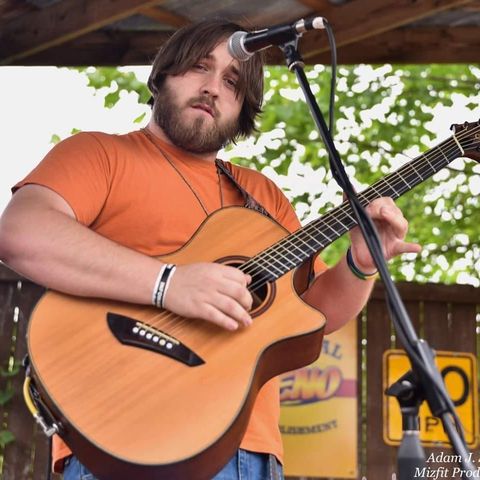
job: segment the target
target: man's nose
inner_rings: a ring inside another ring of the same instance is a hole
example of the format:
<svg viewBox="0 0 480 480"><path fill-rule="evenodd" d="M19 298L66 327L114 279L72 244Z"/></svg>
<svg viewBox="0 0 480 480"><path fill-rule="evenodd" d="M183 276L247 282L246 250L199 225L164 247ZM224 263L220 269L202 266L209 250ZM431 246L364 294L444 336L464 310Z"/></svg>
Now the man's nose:
<svg viewBox="0 0 480 480"><path fill-rule="evenodd" d="M213 73L205 76L203 84L201 86L202 94L207 94L212 96L216 98L219 94L221 86L221 80L220 76Z"/></svg>

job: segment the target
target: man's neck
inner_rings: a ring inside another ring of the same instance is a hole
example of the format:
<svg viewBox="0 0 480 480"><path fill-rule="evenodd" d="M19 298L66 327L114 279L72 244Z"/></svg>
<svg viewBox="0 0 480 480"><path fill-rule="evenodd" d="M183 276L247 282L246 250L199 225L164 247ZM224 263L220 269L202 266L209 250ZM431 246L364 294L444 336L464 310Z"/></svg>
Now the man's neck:
<svg viewBox="0 0 480 480"><path fill-rule="evenodd" d="M213 152L202 154L189 151L175 145L165 133L162 128L158 126L155 122L153 118L151 118L147 126L147 128L152 134L161 139L161 140L182 150L187 154L191 156L194 156L202 160L207 161L214 162L217 156L217 152Z"/></svg>

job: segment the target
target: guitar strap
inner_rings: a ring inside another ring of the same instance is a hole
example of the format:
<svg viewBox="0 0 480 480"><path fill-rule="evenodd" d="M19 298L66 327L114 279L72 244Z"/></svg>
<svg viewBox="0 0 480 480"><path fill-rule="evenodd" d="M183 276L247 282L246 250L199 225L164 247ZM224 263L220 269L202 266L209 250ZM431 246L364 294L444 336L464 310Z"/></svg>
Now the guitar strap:
<svg viewBox="0 0 480 480"><path fill-rule="evenodd" d="M262 205L238 183L231 172L224 163L223 161L217 158L215 162L218 171L229 179L242 195L245 202L244 207L254 210L270 218L273 218ZM302 290L307 288L309 284L315 279L314 262L317 254L315 254L307 260L308 265L307 283L303 285Z"/></svg>
<svg viewBox="0 0 480 480"><path fill-rule="evenodd" d="M239 184L230 171L226 166L223 161L217 158L215 161L216 166L219 172L225 175L239 191L243 197L245 202L244 207L250 209L254 210L270 218L272 218L266 209L250 194Z"/></svg>

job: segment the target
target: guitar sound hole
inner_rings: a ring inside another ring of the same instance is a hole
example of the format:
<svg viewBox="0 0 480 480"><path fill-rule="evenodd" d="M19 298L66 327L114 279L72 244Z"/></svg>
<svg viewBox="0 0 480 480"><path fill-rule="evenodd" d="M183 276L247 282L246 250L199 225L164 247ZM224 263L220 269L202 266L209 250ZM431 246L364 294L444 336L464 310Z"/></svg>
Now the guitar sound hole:
<svg viewBox="0 0 480 480"><path fill-rule="evenodd" d="M269 292L269 283L262 282L262 279L258 276L253 276L252 279L251 286L249 290L252 295L253 299L252 312L256 312L265 302L268 296Z"/></svg>
<svg viewBox="0 0 480 480"><path fill-rule="evenodd" d="M252 309L250 311L251 316L253 317L257 316L266 310L272 304L275 294L275 284L271 282L267 282L262 278L262 274L260 273L256 275L252 274L252 281L249 286L249 290L252 295L253 299ZM232 267L239 268L249 258L234 257L236 258L230 257L217 260L217 263L221 263Z"/></svg>

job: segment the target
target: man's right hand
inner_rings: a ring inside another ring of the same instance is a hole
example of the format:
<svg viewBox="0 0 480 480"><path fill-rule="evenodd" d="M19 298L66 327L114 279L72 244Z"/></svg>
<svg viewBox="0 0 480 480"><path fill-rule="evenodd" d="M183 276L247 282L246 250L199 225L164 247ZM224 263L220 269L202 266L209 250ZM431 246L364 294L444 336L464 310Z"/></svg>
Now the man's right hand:
<svg viewBox="0 0 480 480"><path fill-rule="evenodd" d="M229 330L236 330L240 325L247 327L253 322L248 312L251 308L253 300L247 286L251 281L251 277L236 268L213 263L195 263L187 265L178 265L173 275L164 299L164 305L167 310L187 318L197 318L209 321Z"/></svg>

